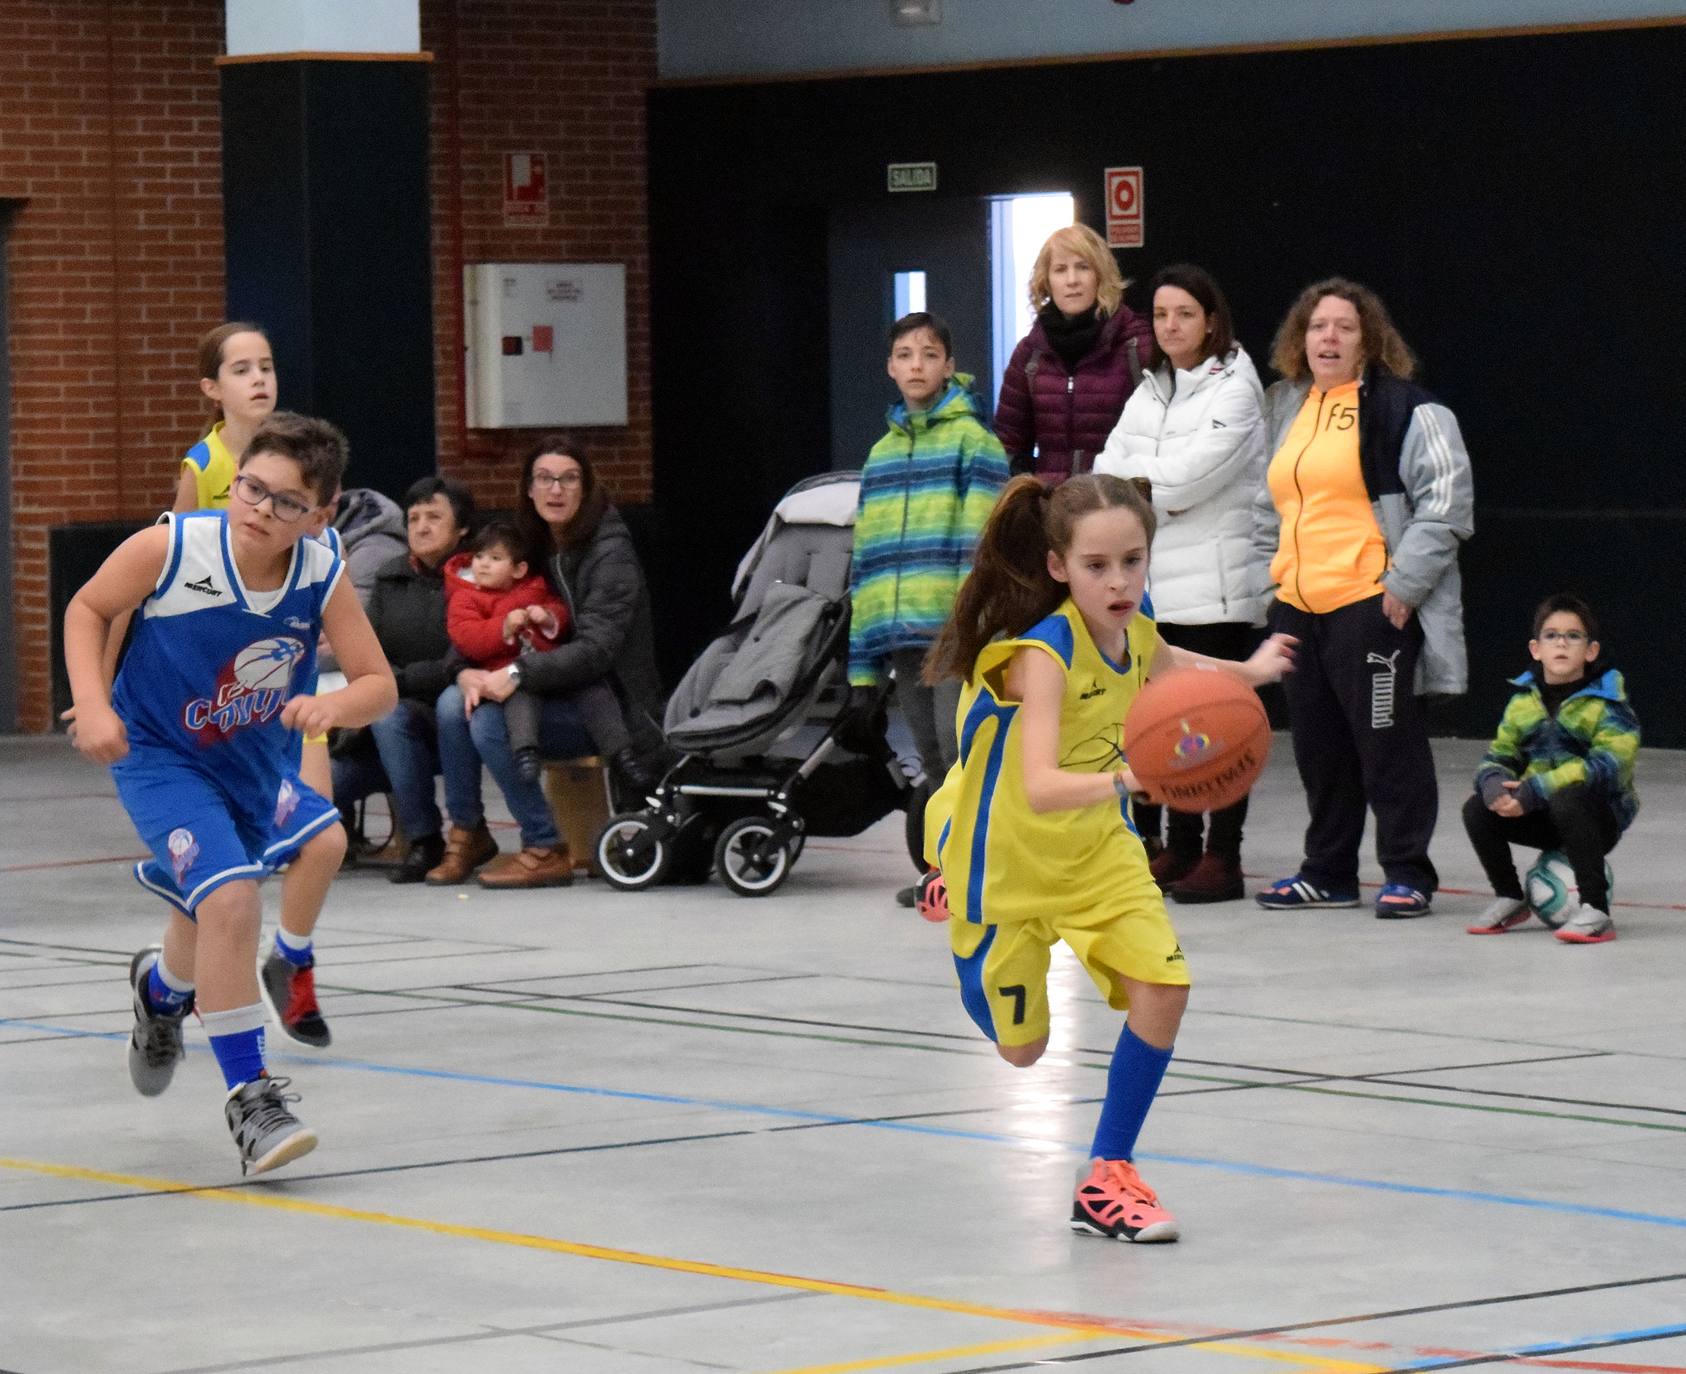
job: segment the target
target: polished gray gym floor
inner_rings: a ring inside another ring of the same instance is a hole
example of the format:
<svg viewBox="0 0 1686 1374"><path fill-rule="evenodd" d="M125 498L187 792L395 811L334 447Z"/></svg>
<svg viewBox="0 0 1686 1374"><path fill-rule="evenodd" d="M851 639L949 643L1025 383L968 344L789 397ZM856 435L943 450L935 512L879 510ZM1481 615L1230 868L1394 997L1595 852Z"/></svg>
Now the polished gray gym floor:
<svg viewBox="0 0 1686 1374"><path fill-rule="evenodd" d="M623 896L595 881L532 895L389 886L378 872L348 871L334 889L319 937L319 983L335 1044L320 1054L270 1035L276 1070L292 1075L321 1148L281 1173L243 1183L219 1111L223 1090L199 1028L168 1095L139 1099L124 1070L129 955L161 929L160 911L127 876L138 846L105 776L58 739L0 740L0 1370L26 1374L274 1369L318 1374L864 1370L1367 1371L1516 1365L1555 1370L1686 1371L1686 897L1681 886L1686 755L1650 752L1640 759L1641 817L1615 854L1618 942L1567 948L1538 926L1496 939L1462 933L1486 898L1457 816L1479 745L1441 742L1440 898L1431 918L1382 923L1365 910L1271 915L1244 903L1172 909L1196 984L1174 1064L1142 1139L1141 1169L1184 1227L1179 1245L1139 1248L1073 1236L1064 1224L1119 1025L1068 955L1056 959L1054 1047L1032 1071L1008 1069L961 1011L943 931L892 904L910 874L896 818L851 841L814 841L781 892L747 901L716 884ZM1246 868L1259 881L1293 871L1305 811L1283 737L1249 821Z"/></svg>

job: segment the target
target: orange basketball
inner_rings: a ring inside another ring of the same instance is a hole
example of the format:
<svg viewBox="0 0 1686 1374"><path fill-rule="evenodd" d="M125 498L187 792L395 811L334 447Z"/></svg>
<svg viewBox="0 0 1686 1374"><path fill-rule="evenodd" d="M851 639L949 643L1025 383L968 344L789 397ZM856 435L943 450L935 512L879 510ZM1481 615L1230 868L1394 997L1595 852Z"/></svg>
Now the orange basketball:
<svg viewBox="0 0 1686 1374"><path fill-rule="evenodd" d="M1244 798L1266 764L1271 744L1269 721L1256 693L1232 673L1217 669L1183 668L1158 676L1144 685L1130 709L1124 725L1124 751L1129 766L1141 784L1173 809L1198 813L1224 808Z"/></svg>

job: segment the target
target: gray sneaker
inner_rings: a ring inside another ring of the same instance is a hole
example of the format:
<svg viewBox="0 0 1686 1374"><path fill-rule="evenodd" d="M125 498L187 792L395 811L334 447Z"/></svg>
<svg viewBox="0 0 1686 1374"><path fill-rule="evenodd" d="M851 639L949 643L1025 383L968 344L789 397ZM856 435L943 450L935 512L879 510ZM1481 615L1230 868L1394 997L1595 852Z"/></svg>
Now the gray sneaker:
<svg viewBox="0 0 1686 1374"><path fill-rule="evenodd" d="M172 1080L176 1064L185 1057L181 1028L193 1004L192 998L175 1014L155 1014L149 1008L142 989L153 965L162 952L161 944L152 944L134 954L129 972L135 1021L128 1048L128 1065L133 1085L144 1096L156 1096L164 1092Z"/></svg>
<svg viewBox="0 0 1686 1374"><path fill-rule="evenodd" d="M264 1076L238 1086L230 1092L225 1104L225 1118L241 1155L243 1174L247 1176L264 1173L288 1163L310 1152L318 1143L317 1134L294 1117L287 1104L299 1101L299 1095L284 1092L291 1082L290 1078Z"/></svg>
<svg viewBox="0 0 1686 1374"><path fill-rule="evenodd" d="M1466 928L1467 933L1479 935L1500 934L1506 933L1527 923L1532 918L1532 911L1525 900L1496 897L1475 922Z"/></svg>
<svg viewBox="0 0 1686 1374"><path fill-rule="evenodd" d="M1559 941L1576 944L1592 944L1613 941L1616 937L1613 921L1609 914L1595 907L1576 903L1565 912L1565 919L1554 933Z"/></svg>

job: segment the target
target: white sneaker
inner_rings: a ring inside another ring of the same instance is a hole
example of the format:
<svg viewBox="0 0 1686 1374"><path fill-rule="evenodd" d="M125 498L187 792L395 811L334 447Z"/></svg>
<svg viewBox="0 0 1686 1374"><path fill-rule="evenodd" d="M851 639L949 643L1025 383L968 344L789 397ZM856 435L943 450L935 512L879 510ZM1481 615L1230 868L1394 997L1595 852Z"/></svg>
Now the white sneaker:
<svg viewBox="0 0 1686 1374"><path fill-rule="evenodd" d="M1565 920L1555 933L1557 939L1566 943L1589 944L1613 941L1616 935L1612 918L1605 912L1595 907L1576 904L1567 911Z"/></svg>
<svg viewBox="0 0 1686 1374"><path fill-rule="evenodd" d="M1502 934L1517 928L1531 920L1532 912L1525 900L1499 897L1489 904L1475 922L1466 928L1467 933L1481 935Z"/></svg>

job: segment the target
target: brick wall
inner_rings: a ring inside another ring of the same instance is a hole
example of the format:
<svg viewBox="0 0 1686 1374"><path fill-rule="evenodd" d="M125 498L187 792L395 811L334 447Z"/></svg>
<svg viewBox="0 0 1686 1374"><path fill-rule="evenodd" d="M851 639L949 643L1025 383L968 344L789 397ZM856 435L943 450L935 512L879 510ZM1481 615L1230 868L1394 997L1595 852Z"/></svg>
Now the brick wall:
<svg viewBox="0 0 1686 1374"><path fill-rule="evenodd" d="M225 37L223 0L0 0L0 201L14 205L8 256L15 631L21 727L49 728L46 530L71 521L147 518L169 502L179 456L203 428L208 414L194 384L196 338L222 316L224 298L218 57ZM462 431L460 263L479 260L624 260L628 270L629 425L589 436L613 492L622 500L647 499L650 485L648 287L645 217L645 87L655 77L655 0L422 0L423 46L434 52L432 95L437 395L441 466L494 505L510 506L521 433ZM502 152L530 150L550 153L549 226L514 230L502 225Z"/></svg>
<svg viewBox="0 0 1686 1374"><path fill-rule="evenodd" d="M628 426L585 432L595 460L618 500L644 500L651 494L645 90L656 74L656 0L583 3L552 0L422 0L422 43L436 58L432 91L436 361L441 467L471 484L482 502L508 509L515 499L516 459L537 431L462 431L462 263L482 261L625 261L627 268ZM506 227L503 220L503 153L524 151L548 153L550 205L547 227Z"/></svg>
<svg viewBox="0 0 1686 1374"><path fill-rule="evenodd" d="M193 384L195 339L222 309L223 283L218 89L213 64L224 39L222 0L122 5L101 0L5 1L0 11L0 200L14 202L8 260L15 628L21 726L29 730L47 727L48 601L45 531L64 521L141 518L167 502L177 460L205 413Z"/></svg>

